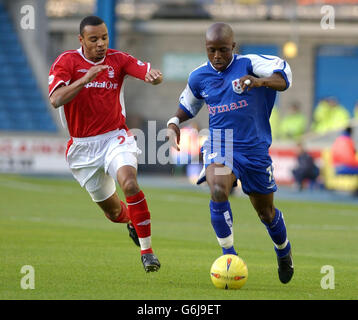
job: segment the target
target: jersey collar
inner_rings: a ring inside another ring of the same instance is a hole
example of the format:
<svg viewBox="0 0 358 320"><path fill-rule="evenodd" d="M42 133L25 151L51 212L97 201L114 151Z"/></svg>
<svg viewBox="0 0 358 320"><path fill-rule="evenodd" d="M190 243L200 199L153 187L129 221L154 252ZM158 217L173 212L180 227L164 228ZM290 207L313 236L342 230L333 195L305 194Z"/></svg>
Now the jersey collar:
<svg viewBox="0 0 358 320"><path fill-rule="evenodd" d="M106 58L106 55L101 61L97 62L94 62L90 60L89 60L84 56L83 49L81 46L77 51L85 61L91 64L96 65L102 64Z"/></svg>
<svg viewBox="0 0 358 320"><path fill-rule="evenodd" d="M212 68L213 69L217 72L220 73L225 72L228 68L229 70L229 68L232 64L235 58L235 54L234 54L231 61L228 65L225 70L221 71L217 70L211 63L209 60L210 65Z"/></svg>

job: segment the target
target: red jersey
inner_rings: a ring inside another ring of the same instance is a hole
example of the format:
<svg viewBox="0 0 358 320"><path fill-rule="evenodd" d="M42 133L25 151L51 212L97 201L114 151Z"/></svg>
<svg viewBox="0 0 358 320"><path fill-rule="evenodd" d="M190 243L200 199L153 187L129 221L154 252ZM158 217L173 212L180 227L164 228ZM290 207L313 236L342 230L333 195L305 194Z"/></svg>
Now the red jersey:
<svg viewBox="0 0 358 320"><path fill-rule="evenodd" d="M56 59L51 68L49 74L49 97L60 85L69 85L84 76L90 68L96 65L108 65L109 68L100 73L94 80L83 87L83 88L72 101L64 105L65 120L71 137L86 137L99 135L117 129L124 129L128 130L125 123L126 119L125 107L123 97L123 80L126 75L130 75L144 81L146 73L150 70L150 64L142 62L126 53L111 49L108 50L104 59L96 63L86 59L81 48L77 50L67 51L62 54Z"/></svg>

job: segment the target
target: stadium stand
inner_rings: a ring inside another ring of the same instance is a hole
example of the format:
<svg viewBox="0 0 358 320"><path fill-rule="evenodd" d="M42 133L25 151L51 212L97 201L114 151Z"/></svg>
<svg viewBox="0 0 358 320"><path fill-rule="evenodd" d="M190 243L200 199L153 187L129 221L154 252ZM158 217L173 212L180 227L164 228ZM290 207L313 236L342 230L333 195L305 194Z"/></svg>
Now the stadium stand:
<svg viewBox="0 0 358 320"><path fill-rule="evenodd" d="M50 132L57 132L57 127L48 108L44 98L41 93L18 37L14 27L5 7L0 2L0 41L2 44L0 50L0 77L2 81L0 88L0 131L27 131Z"/></svg>

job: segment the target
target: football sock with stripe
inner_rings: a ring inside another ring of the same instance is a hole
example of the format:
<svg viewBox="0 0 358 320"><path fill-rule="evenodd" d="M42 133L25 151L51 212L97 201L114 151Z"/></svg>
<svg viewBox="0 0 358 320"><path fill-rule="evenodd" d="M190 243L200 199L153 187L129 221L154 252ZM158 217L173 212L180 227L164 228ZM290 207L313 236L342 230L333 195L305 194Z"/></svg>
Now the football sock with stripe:
<svg viewBox="0 0 358 320"><path fill-rule="evenodd" d="M216 234L219 244L222 248L223 254L233 254L237 255L233 245L234 242L232 228L233 222L233 218L231 209L229 201L221 202L215 202L211 200L210 203L211 223Z"/></svg>
<svg viewBox="0 0 358 320"><path fill-rule="evenodd" d="M128 212L130 219L134 226L138 236L141 249L141 254L153 253L151 245L151 225L150 214L144 194L141 190L140 192L135 195L127 197L126 198L127 203L128 207Z"/></svg>
<svg viewBox="0 0 358 320"><path fill-rule="evenodd" d="M266 228L271 238L274 243L276 253L278 257L282 257L288 254L290 250L291 246L290 243L287 238L287 233L285 224L282 212L280 210L276 209L275 210L275 216L272 222L268 224L267 222L262 221Z"/></svg>

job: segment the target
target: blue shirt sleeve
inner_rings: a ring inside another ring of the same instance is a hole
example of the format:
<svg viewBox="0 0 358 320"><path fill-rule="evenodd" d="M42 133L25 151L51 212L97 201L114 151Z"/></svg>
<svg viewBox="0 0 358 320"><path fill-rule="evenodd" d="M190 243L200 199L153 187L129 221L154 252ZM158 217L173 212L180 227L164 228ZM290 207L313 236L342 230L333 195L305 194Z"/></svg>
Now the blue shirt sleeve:
<svg viewBox="0 0 358 320"><path fill-rule="evenodd" d="M199 82L197 78L192 74L189 77L188 83L186 87L182 93L181 94L179 100L179 107L187 113L190 118L192 118L196 116L199 112L204 104L205 100L201 97L200 92Z"/></svg>

